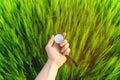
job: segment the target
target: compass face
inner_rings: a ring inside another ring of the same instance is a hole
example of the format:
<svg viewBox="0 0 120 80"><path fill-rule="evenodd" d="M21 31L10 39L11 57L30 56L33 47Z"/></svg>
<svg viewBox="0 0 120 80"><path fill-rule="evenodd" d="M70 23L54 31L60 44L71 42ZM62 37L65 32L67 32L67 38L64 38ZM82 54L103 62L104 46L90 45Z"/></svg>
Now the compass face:
<svg viewBox="0 0 120 80"><path fill-rule="evenodd" d="M64 41L64 37L60 34L57 34L55 37L55 42L59 44L63 42Z"/></svg>

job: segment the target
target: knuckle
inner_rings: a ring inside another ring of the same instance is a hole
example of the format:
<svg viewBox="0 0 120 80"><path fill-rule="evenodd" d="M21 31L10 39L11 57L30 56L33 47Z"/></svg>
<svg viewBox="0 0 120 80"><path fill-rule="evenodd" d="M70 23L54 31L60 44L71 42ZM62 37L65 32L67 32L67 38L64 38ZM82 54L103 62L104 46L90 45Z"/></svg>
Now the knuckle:
<svg viewBox="0 0 120 80"><path fill-rule="evenodd" d="M69 46L69 44L67 44L66 43L65 48L68 48Z"/></svg>
<svg viewBox="0 0 120 80"><path fill-rule="evenodd" d="M70 46L69 42L68 45Z"/></svg>
<svg viewBox="0 0 120 80"><path fill-rule="evenodd" d="M67 43L67 44L69 48L69 43Z"/></svg>
<svg viewBox="0 0 120 80"><path fill-rule="evenodd" d="M68 48L68 52L70 52L70 48Z"/></svg>

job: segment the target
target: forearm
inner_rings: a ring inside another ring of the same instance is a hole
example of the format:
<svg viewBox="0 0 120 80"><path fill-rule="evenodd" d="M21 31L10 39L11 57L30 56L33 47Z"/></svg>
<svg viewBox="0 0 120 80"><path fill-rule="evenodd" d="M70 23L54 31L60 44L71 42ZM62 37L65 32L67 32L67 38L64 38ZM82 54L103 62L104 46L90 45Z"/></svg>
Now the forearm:
<svg viewBox="0 0 120 80"><path fill-rule="evenodd" d="M55 78L57 74L58 68L57 64L50 60L49 59L41 71L38 75L35 80L55 80Z"/></svg>

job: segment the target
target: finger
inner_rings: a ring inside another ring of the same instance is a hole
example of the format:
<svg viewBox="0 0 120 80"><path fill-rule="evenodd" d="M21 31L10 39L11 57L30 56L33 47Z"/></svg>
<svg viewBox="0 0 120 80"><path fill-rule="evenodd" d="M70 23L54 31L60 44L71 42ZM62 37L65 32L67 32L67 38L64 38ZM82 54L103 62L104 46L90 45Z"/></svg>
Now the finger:
<svg viewBox="0 0 120 80"><path fill-rule="evenodd" d="M54 35L52 35L52 36L48 42L47 46L52 46L54 42Z"/></svg>
<svg viewBox="0 0 120 80"><path fill-rule="evenodd" d="M61 52L64 52L68 47L69 49L69 43L67 43L61 50Z"/></svg>
<svg viewBox="0 0 120 80"><path fill-rule="evenodd" d="M63 51L63 55L69 55L70 51L70 48L66 48L68 49L64 52Z"/></svg>
<svg viewBox="0 0 120 80"><path fill-rule="evenodd" d="M64 32L62 34L64 38L66 35L66 33Z"/></svg>
<svg viewBox="0 0 120 80"><path fill-rule="evenodd" d="M64 42L60 44L61 47L67 44L67 40L64 40Z"/></svg>

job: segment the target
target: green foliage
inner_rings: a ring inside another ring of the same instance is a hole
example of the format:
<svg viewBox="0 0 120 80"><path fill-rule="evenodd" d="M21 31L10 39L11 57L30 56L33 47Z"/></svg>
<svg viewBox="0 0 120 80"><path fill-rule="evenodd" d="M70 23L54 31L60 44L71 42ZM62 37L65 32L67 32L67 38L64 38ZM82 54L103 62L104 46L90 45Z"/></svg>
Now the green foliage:
<svg viewBox="0 0 120 80"><path fill-rule="evenodd" d="M48 40L52 34L55 34L65 32L67 33L66 39L70 42L70 46L71 50L70 56L74 58L80 66L76 67L70 63L64 65L59 71L56 80L110 80L115 80L120 79L120 4L119 0L0 0L0 80L30 80L34 79L39 72L41 70L47 59L47 56L44 48Z"/></svg>

